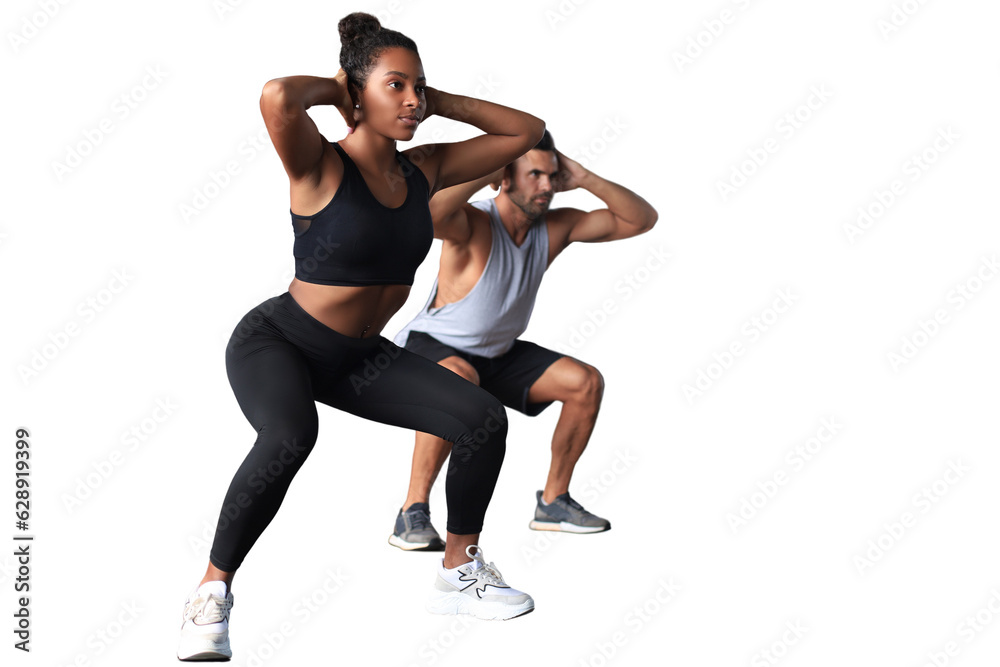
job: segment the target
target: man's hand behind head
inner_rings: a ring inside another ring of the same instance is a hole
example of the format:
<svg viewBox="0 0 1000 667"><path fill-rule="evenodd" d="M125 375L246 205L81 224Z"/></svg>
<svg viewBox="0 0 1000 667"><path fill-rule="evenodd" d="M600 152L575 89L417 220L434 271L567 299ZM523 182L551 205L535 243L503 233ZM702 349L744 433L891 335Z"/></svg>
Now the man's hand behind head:
<svg viewBox="0 0 1000 667"><path fill-rule="evenodd" d="M581 180L589 173L583 166L556 150L556 154L558 165L558 170L556 175L552 180L552 184L554 192L563 192L575 189L580 187Z"/></svg>

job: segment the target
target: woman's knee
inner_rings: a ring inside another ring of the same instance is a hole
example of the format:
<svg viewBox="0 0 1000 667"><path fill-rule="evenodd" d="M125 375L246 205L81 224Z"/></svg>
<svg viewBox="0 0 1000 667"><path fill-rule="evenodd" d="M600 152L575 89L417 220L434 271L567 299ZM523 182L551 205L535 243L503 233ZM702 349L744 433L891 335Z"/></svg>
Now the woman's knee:
<svg viewBox="0 0 1000 667"><path fill-rule="evenodd" d="M472 442L480 445L490 441L505 442L508 430L508 419L505 406L489 392L479 388L471 407L467 409L467 414L464 421L468 430L468 434Z"/></svg>
<svg viewBox="0 0 1000 667"><path fill-rule="evenodd" d="M294 420L285 419L270 421L264 421L258 431L258 438L254 448L261 448L268 460L266 471L273 476L279 476L286 470L297 470L312 451L318 436L318 417L313 413Z"/></svg>

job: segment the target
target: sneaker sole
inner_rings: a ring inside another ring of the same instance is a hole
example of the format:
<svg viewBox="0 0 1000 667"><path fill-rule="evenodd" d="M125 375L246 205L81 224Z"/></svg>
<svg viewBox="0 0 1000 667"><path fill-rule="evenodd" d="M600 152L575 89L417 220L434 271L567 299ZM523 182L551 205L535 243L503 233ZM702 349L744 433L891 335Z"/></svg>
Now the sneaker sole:
<svg viewBox="0 0 1000 667"><path fill-rule="evenodd" d="M405 551L442 551L446 548L444 542L440 540L429 542L408 542L393 534L388 539L389 544Z"/></svg>
<svg viewBox="0 0 1000 667"><path fill-rule="evenodd" d="M228 661L233 657L228 638L221 643L209 642L199 638L193 638L189 641L182 640L177 653L178 660L183 661Z"/></svg>
<svg viewBox="0 0 1000 667"><path fill-rule="evenodd" d="M538 531L551 531L584 534L603 532L610 530L611 525L593 527L576 525L566 522L547 522L532 520L529 524L530 529Z"/></svg>
<svg viewBox="0 0 1000 667"><path fill-rule="evenodd" d="M437 592L427 600L425 607L430 613L446 615L455 615L466 614L482 620L508 620L519 617L534 611L534 601L530 599L520 605L506 605L498 603L479 602L475 601L469 596L460 592Z"/></svg>

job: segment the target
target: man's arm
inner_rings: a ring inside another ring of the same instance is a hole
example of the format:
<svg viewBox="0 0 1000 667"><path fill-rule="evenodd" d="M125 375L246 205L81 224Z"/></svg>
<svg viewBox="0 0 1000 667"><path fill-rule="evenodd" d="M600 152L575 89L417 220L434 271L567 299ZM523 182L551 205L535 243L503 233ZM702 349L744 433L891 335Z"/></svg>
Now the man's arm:
<svg viewBox="0 0 1000 667"><path fill-rule="evenodd" d="M564 191L580 188L587 190L603 201L608 208L587 212L574 209L554 209L559 211L558 217L565 224L563 247L573 242L603 242L629 238L649 231L658 219L658 215L654 208L641 197L628 189L595 174L556 150L559 166L555 190Z"/></svg>
<svg viewBox="0 0 1000 667"><path fill-rule="evenodd" d="M459 184L439 191L433 195L429 203L430 210L434 227L434 237L459 243L467 242L471 236L471 227L464 207L472 195L487 185L491 185L494 189L498 189L500 181L503 176L503 167L495 172L473 181Z"/></svg>

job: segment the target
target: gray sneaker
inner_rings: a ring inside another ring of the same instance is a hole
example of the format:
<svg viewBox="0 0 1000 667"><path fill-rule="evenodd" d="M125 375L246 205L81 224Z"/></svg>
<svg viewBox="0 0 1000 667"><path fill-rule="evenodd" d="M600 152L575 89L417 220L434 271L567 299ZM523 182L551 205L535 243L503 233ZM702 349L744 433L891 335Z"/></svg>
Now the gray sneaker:
<svg viewBox="0 0 1000 667"><path fill-rule="evenodd" d="M404 550L439 551L445 549L445 544L430 522L428 503L415 503L403 512L401 508L395 522L394 532L387 541L392 545Z"/></svg>
<svg viewBox="0 0 1000 667"><path fill-rule="evenodd" d="M568 492L557 496L553 502L548 505L543 505L542 500L543 491L536 491L536 502L535 519L530 522L529 527L534 530L571 532L572 533L595 533L610 530L611 526L607 520L596 516L584 509L581 505L571 498Z"/></svg>

